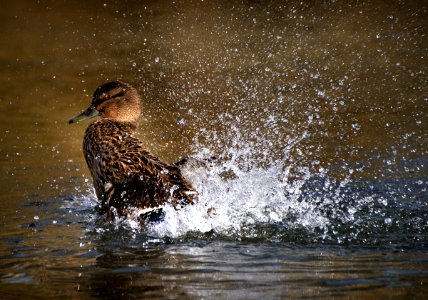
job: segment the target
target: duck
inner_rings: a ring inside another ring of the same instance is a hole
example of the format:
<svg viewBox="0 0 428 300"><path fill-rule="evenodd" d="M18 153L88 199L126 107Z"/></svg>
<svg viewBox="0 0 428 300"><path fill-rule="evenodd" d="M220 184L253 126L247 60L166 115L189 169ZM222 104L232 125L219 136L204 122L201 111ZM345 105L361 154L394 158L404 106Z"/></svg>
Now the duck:
<svg viewBox="0 0 428 300"><path fill-rule="evenodd" d="M137 210L137 218L143 223L148 221L153 214L158 215L167 204L171 205L177 210L185 206L196 202L198 193L189 181L183 176L180 167L185 159L175 164L168 164L152 154L145 148L142 141L135 137L139 123L141 112L141 99L136 89L129 84L121 81L112 81L103 84L94 91L91 103L88 108L68 121L69 124L75 123L88 119L96 118L85 130L83 141L83 154L92 177L96 196L100 204L100 213L106 213L108 220L112 221L117 217L128 216Z"/></svg>

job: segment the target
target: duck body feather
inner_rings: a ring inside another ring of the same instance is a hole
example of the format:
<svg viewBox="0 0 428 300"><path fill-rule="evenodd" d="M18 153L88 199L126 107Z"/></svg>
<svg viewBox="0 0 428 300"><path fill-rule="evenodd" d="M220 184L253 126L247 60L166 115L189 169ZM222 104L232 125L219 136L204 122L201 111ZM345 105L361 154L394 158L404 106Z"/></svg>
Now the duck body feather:
<svg viewBox="0 0 428 300"><path fill-rule="evenodd" d="M137 126L131 122L121 122L107 118L102 118L90 124L86 130L83 145L84 156L92 176L95 190L103 212L108 212L111 218L111 208L114 207L119 215L126 215L129 208L154 209L170 203L177 209L184 205L194 203L196 192L191 185L182 175L180 169L176 166L165 163L144 149L142 142L133 136Z"/></svg>

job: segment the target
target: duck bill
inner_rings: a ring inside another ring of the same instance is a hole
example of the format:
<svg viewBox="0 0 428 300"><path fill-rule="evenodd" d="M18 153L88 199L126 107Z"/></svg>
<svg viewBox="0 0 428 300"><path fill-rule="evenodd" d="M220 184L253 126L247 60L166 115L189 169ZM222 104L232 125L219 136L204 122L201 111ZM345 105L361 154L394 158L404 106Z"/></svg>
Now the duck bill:
<svg viewBox="0 0 428 300"><path fill-rule="evenodd" d="M99 113L95 108L94 106L89 106L85 111L78 115L77 115L69 120L68 123L69 124L75 123L79 122L83 120L90 119L99 115Z"/></svg>

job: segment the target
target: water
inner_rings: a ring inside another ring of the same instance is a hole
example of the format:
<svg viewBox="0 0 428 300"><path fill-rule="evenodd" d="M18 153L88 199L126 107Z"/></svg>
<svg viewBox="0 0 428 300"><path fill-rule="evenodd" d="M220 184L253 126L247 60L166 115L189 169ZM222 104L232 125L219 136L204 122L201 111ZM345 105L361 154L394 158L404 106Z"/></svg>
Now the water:
<svg viewBox="0 0 428 300"><path fill-rule="evenodd" d="M234 299L275 298L423 298L427 292L428 265L427 72L427 7L423 0L392 3L351 2L245 1L159 1L95 2L78 6L68 1L43 2L22 1L7 5L1 12L0 137L1 194L0 225L0 287L3 298L230 298ZM170 163L182 156L217 157L208 167L185 171L200 193L199 202L179 211L167 207L165 220L142 228L131 220L118 220L112 225L96 214L96 201L80 147L85 125L68 126L65 121L88 105L93 89L106 80L120 79L132 83L143 96L143 114L139 134L149 150Z"/></svg>

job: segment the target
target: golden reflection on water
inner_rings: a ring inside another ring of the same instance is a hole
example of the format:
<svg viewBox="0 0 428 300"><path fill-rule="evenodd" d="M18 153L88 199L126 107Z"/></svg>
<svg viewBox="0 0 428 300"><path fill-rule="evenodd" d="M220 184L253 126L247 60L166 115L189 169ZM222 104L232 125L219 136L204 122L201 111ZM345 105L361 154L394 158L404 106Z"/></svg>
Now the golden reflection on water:
<svg viewBox="0 0 428 300"><path fill-rule="evenodd" d="M41 157L50 157L61 167L71 160L81 173L85 171L80 151L80 141L86 124L70 127L64 121L86 106L95 87L104 81L119 78L135 84L144 96L144 111L141 133L149 149L169 162L188 153L200 128L221 132L230 128L216 121L218 115L227 113L242 120L234 123L244 136L259 127L263 129L257 134L269 140L271 159L283 159L282 151L289 138L300 135L309 117L314 119L308 128L309 138L301 142L297 150L304 153L307 161L318 161L324 168L344 162L361 162L372 156L388 156L397 162L417 156L426 142L423 133L426 128L426 11L414 2L405 4L363 3L356 5L326 2L302 4L292 2L278 3L265 7L258 3L188 2L168 6L162 2L141 4L137 1L125 4L96 2L80 6L64 1L41 4L23 1L10 5L3 13L2 88L2 157L6 157L3 168L19 170L20 163L26 166ZM363 173L367 176L388 176L378 170L385 162L381 158L366 165ZM273 115L276 127L266 125L266 121ZM32 176L33 169L24 175ZM290 157L302 155L292 152ZM36 168L47 166L38 164Z"/></svg>
<svg viewBox="0 0 428 300"><path fill-rule="evenodd" d="M58 264L75 271L78 283L79 264L93 265L96 259L70 255L59 263L50 255L45 256L40 252L66 248L74 254L83 250L73 237L84 235L84 226L50 226L41 231L19 226L30 223L39 212L21 206L40 196L46 200L87 191L85 179L89 176L80 150L85 123L69 127L66 121L87 106L94 88L105 81L119 78L138 87L144 99L140 134L150 150L163 159L171 161L195 151L194 147L211 147L215 155L231 147L235 131L242 135L242 143L249 142L257 162L265 166L283 158L292 164L308 164L316 170L322 167L332 169L330 175L342 178L348 176L348 170L336 166L365 166L356 176L371 178L410 176L427 172L407 163L427 156L427 71L428 27L427 8L424 1L357 1L272 1L269 5L256 1L94 1L77 4L71 1L17 1L4 3L0 15L2 33L0 37L0 104L1 238L25 236L37 251L40 267L31 275L40 282L61 273ZM309 135L284 157L284 145L305 132ZM325 263L339 269L341 262L333 259ZM218 141L210 140L210 132L217 132ZM50 276L38 273L46 266ZM74 289L75 285L67 281L65 289ZM2 244L2 256L10 249ZM172 255L167 261L181 260ZM71 244L61 245L71 238Z"/></svg>

